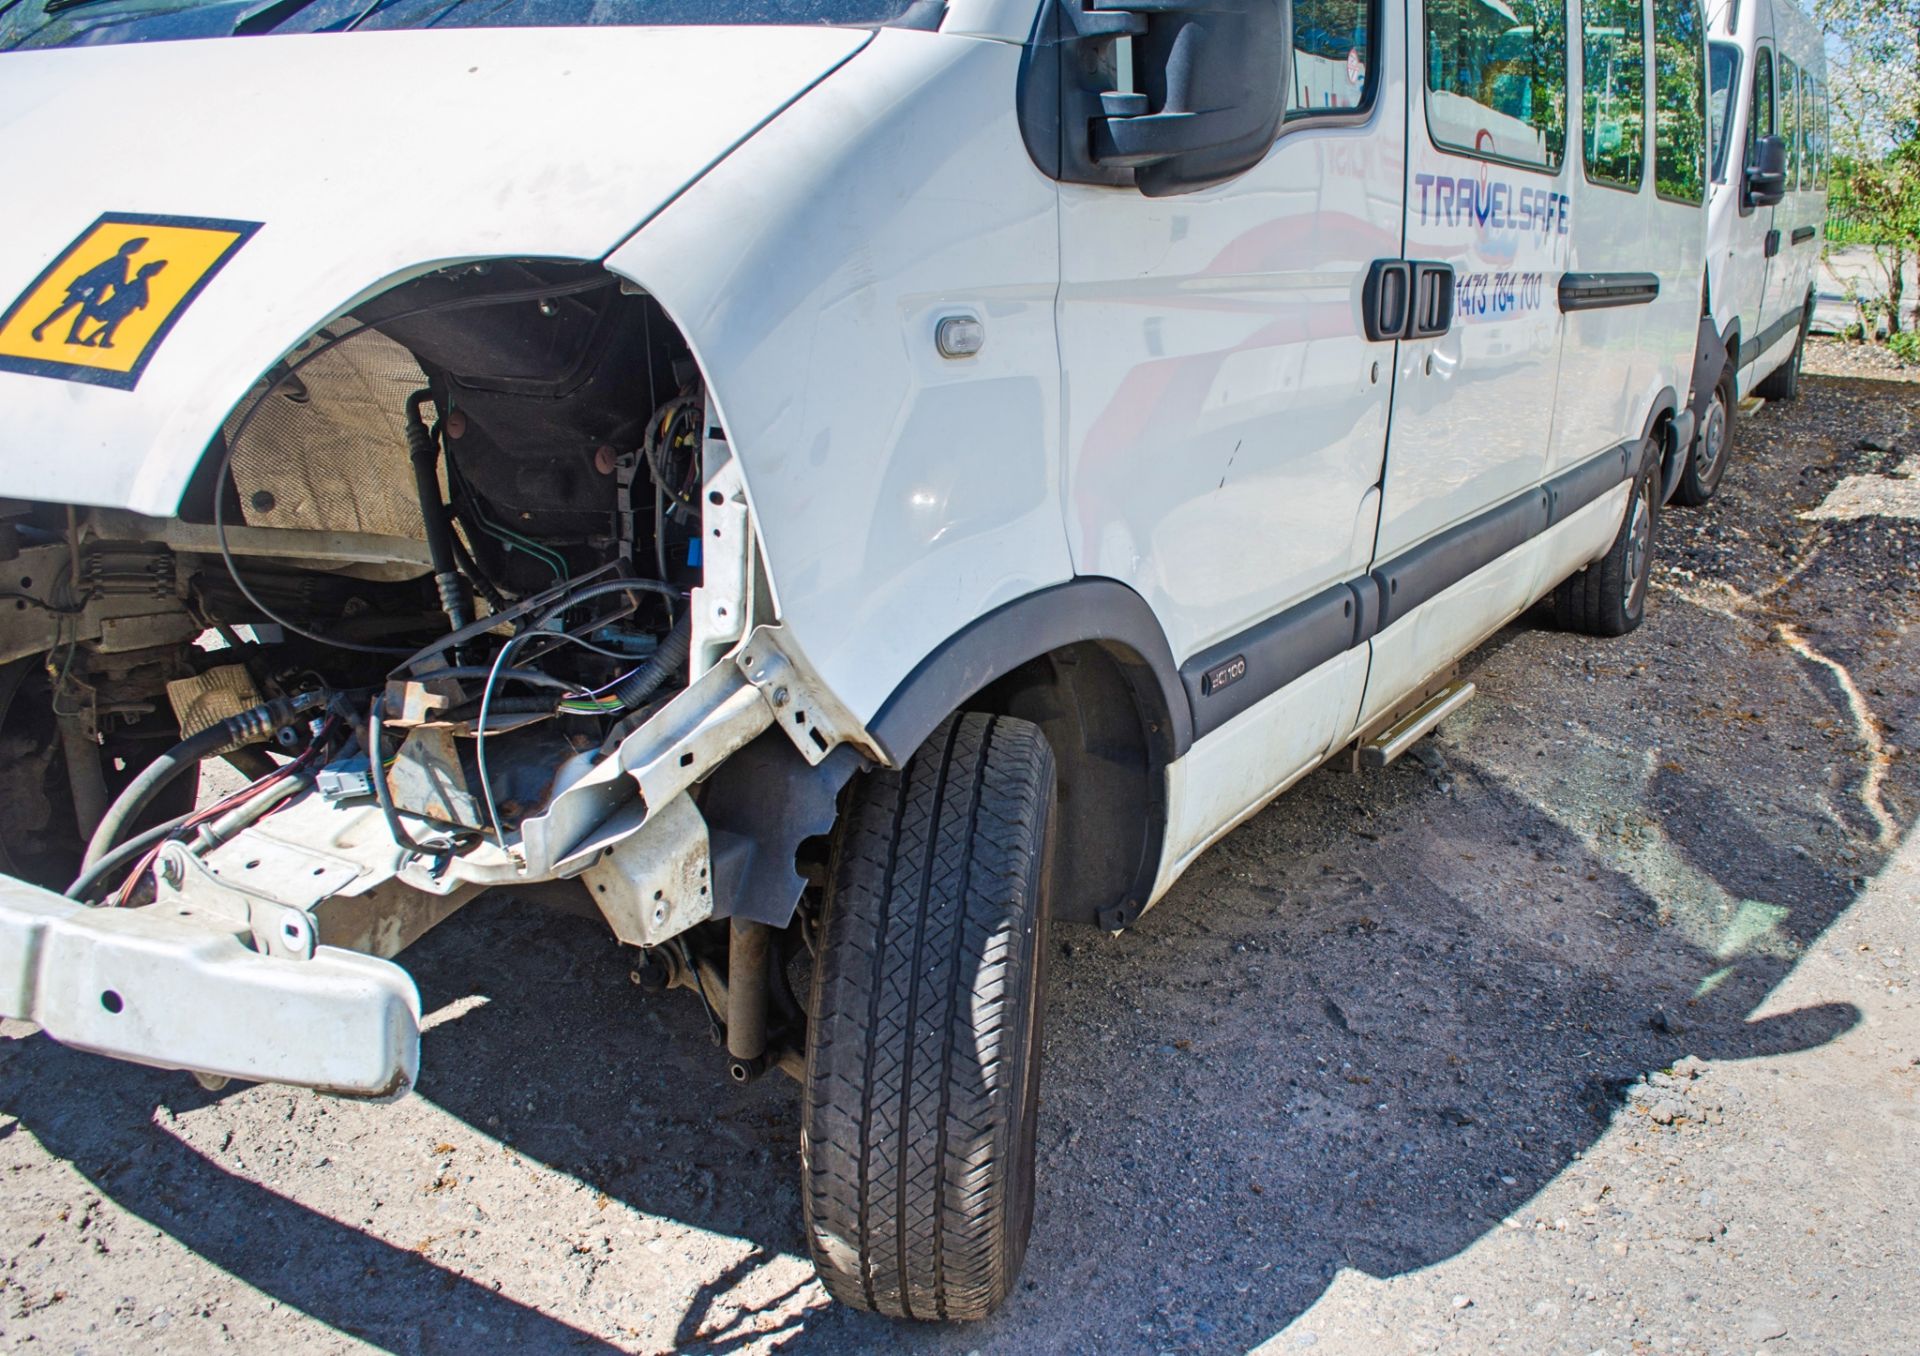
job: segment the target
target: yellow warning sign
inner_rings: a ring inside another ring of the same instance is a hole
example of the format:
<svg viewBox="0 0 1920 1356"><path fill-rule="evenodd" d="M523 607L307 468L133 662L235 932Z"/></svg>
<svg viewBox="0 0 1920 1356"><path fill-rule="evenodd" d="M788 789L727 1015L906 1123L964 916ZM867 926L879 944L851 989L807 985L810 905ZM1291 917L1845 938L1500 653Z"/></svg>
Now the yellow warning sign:
<svg viewBox="0 0 1920 1356"><path fill-rule="evenodd" d="M259 223L131 214L107 214L79 236L11 305L0 322L0 369L131 390L167 331L231 256L259 227Z"/></svg>

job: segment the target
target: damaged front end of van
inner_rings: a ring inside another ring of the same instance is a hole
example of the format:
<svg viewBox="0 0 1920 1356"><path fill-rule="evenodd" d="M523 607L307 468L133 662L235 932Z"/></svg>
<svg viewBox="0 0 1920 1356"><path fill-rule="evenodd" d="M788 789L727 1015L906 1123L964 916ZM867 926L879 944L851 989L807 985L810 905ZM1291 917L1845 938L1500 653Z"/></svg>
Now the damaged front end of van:
<svg viewBox="0 0 1920 1356"><path fill-rule="evenodd" d="M779 610L721 394L709 386L696 340L618 256L650 218L874 39L865 27L485 28L189 42L131 40L260 28L263 7L103 4L91 30L80 8L51 6L67 27L11 30L0 64L0 168L14 201L0 233L0 937L0 1009L75 1047L203 1077L274 1081L373 1099L404 1094L419 1075L420 1001L394 955L484 889L501 885L595 911L726 1026L735 1078L798 1059L803 1022L773 947L805 885L797 844L826 830L850 768L885 757L816 671ZM730 948L761 948L753 983L727 985Z"/></svg>

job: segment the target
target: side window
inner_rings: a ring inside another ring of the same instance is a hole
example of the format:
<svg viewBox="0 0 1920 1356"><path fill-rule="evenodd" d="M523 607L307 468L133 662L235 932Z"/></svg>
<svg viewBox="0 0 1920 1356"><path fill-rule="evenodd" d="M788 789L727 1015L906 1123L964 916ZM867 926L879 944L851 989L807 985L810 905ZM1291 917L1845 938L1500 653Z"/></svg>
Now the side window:
<svg viewBox="0 0 1920 1356"><path fill-rule="evenodd" d="M1696 0L1654 0L1655 81L1655 187L1661 197L1697 204L1704 200L1706 121L1705 114L1704 23Z"/></svg>
<svg viewBox="0 0 1920 1356"><path fill-rule="evenodd" d="M1324 114L1357 111L1371 106L1374 84L1374 37L1378 27L1375 15L1378 0L1295 0L1293 7L1293 51L1287 114L1288 121Z"/></svg>
<svg viewBox="0 0 1920 1356"><path fill-rule="evenodd" d="M1785 142L1787 155L1786 188L1791 191L1797 187L1797 178L1801 159L1799 130L1798 67L1792 59L1782 54L1779 58L1779 133Z"/></svg>
<svg viewBox="0 0 1920 1356"><path fill-rule="evenodd" d="M1582 11L1583 156L1586 173L1593 181L1634 190L1640 187L1644 162L1645 114L1645 26L1642 0L1588 0Z"/></svg>
<svg viewBox="0 0 1920 1356"><path fill-rule="evenodd" d="M1818 120L1819 134L1818 189L1824 191L1828 189L1831 151L1830 118L1830 93L1824 80L1818 85L1818 102L1816 116Z"/></svg>
<svg viewBox="0 0 1920 1356"><path fill-rule="evenodd" d="M1477 156L1556 170L1564 155L1566 126L1567 37L1565 0L1425 0L1428 124L1435 145Z"/></svg>
<svg viewBox="0 0 1920 1356"><path fill-rule="evenodd" d="M1811 93L1811 76L1803 71L1798 81L1796 123L1797 140L1800 146L1800 157L1798 169L1798 188L1811 189L1813 174L1814 139L1809 119L1812 102Z"/></svg>
<svg viewBox="0 0 1920 1356"><path fill-rule="evenodd" d="M1709 97L1708 110L1711 177L1718 182L1726 172L1729 130L1733 124L1740 69L1740 50L1731 43L1714 42L1709 44Z"/></svg>
<svg viewBox="0 0 1920 1356"><path fill-rule="evenodd" d="M1804 148L1804 155L1801 188L1811 190L1817 186L1821 150L1817 111L1820 103L1817 83L1811 75L1803 73L1801 84L1801 101L1800 124Z"/></svg>
<svg viewBox="0 0 1920 1356"><path fill-rule="evenodd" d="M1756 56L1752 100L1752 115L1749 120L1747 141L1748 163L1752 164L1752 148L1758 138L1774 133L1773 68L1771 48L1759 47Z"/></svg>

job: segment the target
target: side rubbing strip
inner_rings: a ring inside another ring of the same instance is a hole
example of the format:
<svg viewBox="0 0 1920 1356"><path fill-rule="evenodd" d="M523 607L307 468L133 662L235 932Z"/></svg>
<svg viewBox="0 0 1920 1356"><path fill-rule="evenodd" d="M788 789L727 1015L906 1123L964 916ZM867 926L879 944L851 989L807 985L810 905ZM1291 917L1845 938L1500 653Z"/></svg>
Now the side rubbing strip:
<svg viewBox="0 0 1920 1356"><path fill-rule="evenodd" d="M1355 614L1359 610L1354 589L1344 584L1330 588L1190 658L1179 670L1192 705L1194 737L1201 737L1321 664L1355 646Z"/></svg>
<svg viewBox="0 0 1920 1356"><path fill-rule="evenodd" d="M1356 601L1355 622L1353 644L1358 645L1364 643L1377 633L1382 623L1381 592L1377 581L1371 574L1349 582L1346 587L1351 590Z"/></svg>
<svg viewBox="0 0 1920 1356"><path fill-rule="evenodd" d="M1179 670L1193 713L1193 737L1200 738L1332 658L1366 642L1387 625L1613 489L1632 474L1635 443L1623 443L1464 523L1459 524L1381 564L1369 574L1326 590L1188 659Z"/></svg>
<svg viewBox="0 0 1920 1356"><path fill-rule="evenodd" d="M1797 330L1803 317L1798 309L1784 314L1756 336L1740 341L1737 364L1742 367L1756 360L1783 338Z"/></svg>
<svg viewBox="0 0 1920 1356"><path fill-rule="evenodd" d="M1567 273L1562 276L1558 291L1559 307L1562 313L1652 303L1659 294L1659 277L1650 273Z"/></svg>
<svg viewBox="0 0 1920 1356"><path fill-rule="evenodd" d="M1549 524L1548 491L1544 486L1530 490L1470 520L1443 531L1375 568L1371 574L1380 591L1382 614L1380 625L1384 628L1449 587L1543 531Z"/></svg>
<svg viewBox="0 0 1920 1356"><path fill-rule="evenodd" d="M1549 525L1557 524L1573 513L1593 502L1627 478L1631 470L1630 461L1635 445L1624 443L1617 448L1593 458L1557 476L1547 483L1549 502Z"/></svg>

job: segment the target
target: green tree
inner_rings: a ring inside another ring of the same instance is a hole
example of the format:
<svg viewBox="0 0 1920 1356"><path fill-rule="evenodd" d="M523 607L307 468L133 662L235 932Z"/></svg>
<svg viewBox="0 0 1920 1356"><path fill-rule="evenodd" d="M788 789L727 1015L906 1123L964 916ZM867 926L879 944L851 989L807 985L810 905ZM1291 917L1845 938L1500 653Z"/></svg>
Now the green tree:
<svg viewBox="0 0 1920 1356"><path fill-rule="evenodd" d="M1874 295L1854 297L1869 339L1884 325L1889 339L1901 333L1906 263L1920 256L1920 0L1819 0L1818 11L1826 32L1838 42L1842 52L1830 79L1834 145L1833 194L1841 215L1853 225L1848 242L1871 245L1882 285Z"/></svg>

